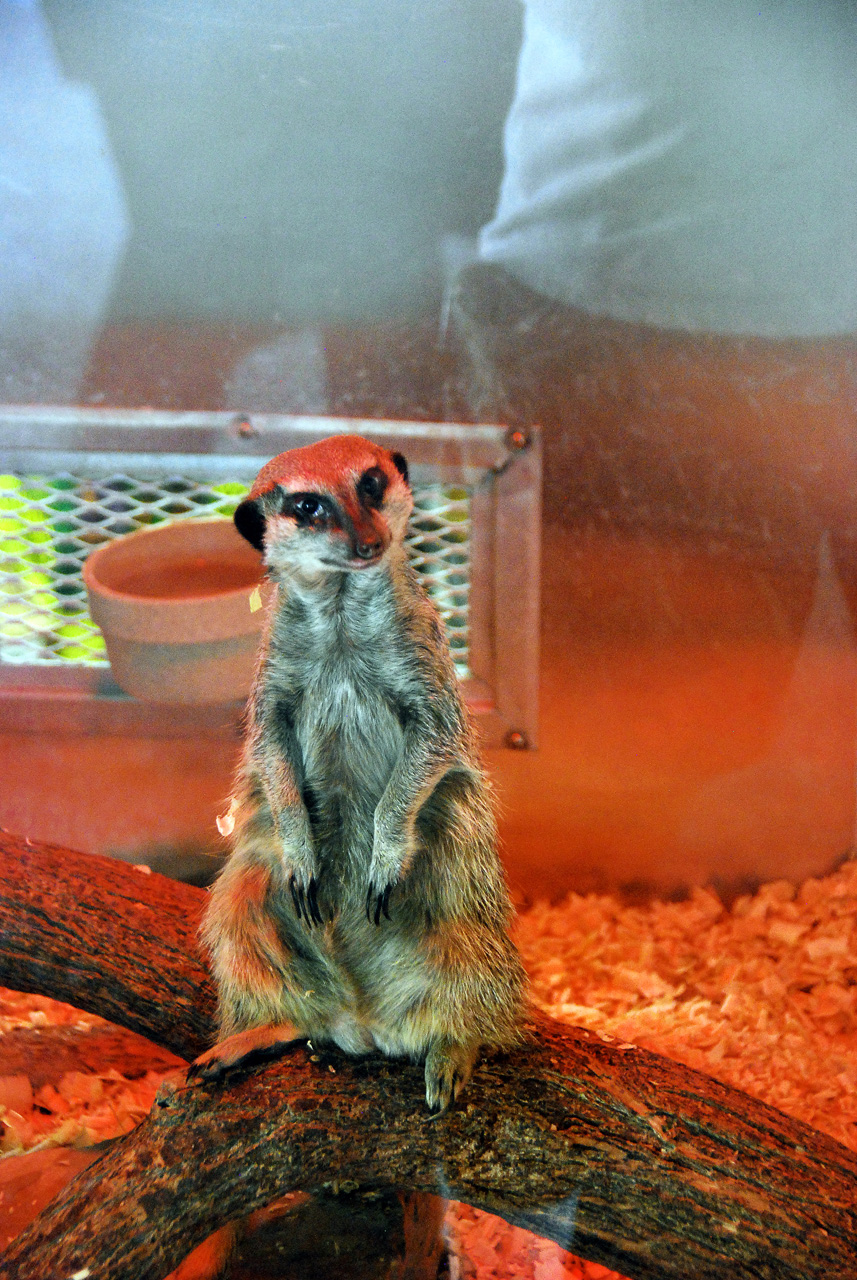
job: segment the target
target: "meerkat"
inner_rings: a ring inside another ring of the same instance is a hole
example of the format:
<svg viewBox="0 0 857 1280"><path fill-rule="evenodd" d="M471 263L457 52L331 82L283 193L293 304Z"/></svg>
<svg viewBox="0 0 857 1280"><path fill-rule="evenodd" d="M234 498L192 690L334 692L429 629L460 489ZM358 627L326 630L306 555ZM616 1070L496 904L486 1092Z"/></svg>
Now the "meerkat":
<svg viewBox="0 0 857 1280"><path fill-rule="evenodd" d="M231 853L211 893L202 930L217 986L220 1041L190 1069L196 1078L214 1079L236 1064L276 1052L297 1039L334 1044L350 1054L380 1052L425 1063L426 1101L433 1114L445 1111L470 1077L480 1046L508 1047L516 1042L525 993L524 973L508 932L512 908L497 850L494 808L439 617L408 559L403 540L413 503L405 459L355 435L342 435L281 454L265 466L233 517L240 533L261 551L275 589L249 702L246 740L230 812L234 821Z"/></svg>

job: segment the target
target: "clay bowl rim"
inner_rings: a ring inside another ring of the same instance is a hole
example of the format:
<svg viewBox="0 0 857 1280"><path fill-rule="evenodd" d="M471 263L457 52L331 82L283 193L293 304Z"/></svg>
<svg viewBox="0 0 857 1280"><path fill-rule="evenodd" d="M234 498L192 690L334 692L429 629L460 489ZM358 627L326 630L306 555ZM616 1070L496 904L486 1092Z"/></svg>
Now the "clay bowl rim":
<svg viewBox="0 0 857 1280"><path fill-rule="evenodd" d="M133 541L157 538L166 533L173 535L182 528L197 529L204 527L231 528L237 537L241 538L229 517L193 517L189 519L168 521L155 527L140 529L120 535L96 547L85 559L82 572L85 586L95 594L121 603L130 602L143 607L184 607L245 597L257 587L260 591L268 584L264 562L260 559L260 572L258 580L222 590L185 596L140 595L133 592L118 590L104 582L98 575L98 563L116 552L117 546L125 550Z"/></svg>

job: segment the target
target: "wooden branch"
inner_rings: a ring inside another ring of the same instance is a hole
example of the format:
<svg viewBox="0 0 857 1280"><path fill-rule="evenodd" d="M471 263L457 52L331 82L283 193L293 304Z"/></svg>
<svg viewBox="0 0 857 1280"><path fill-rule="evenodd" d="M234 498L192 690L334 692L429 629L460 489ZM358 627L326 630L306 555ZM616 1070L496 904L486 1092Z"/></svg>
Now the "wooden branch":
<svg viewBox="0 0 857 1280"><path fill-rule="evenodd" d="M216 995L196 941L205 898L204 891L110 858L85 855L49 845L30 842L0 831L0 982L17 990L47 995L130 1028L189 1061L211 1044Z"/></svg>
<svg viewBox="0 0 857 1280"><path fill-rule="evenodd" d="M421 1068L375 1056L357 1060L296 1047L280 1061L216 1087L163 1091L148 1119L81 1175L12 1246L0 1263L0 1276L24 1280L85 1271L104 1279L161 1277L211 1231L290 1190L401 1188L449 1196L493 1212L629 1276L728 1280L750 1276L784 1280L857 1277L857 1158L833 1140L732 1089L656 1055L536 1015L520 1050L482 1062L456 1109L438 1121L427 1116ZM202 892L94 858L24 846L7 838L0 876L0 980L65 998L147 1032L153 1039L189 1056L204 1041L213 999L193 947ZM80 945L75 938L75 914L85 927ZM140 925L139 900L152 908ZM99 948L120 948L110 961Z"/></svg>

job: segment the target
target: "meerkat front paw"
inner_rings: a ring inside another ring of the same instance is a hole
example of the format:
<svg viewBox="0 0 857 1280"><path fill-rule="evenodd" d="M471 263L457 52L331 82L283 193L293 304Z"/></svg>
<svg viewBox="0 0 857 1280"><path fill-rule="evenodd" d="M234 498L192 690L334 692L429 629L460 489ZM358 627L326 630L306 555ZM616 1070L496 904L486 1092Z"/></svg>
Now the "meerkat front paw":
<svg viewBox="0 0 857 1280"><path fill-rule="evenodd" d="M436 1116L442 1115L457 1097L471 1076L479 1047L442 1040L433 1045L428 1052L425 1063L426 1099L429 1110Z"/></svg>
<svg viewBox="0 0 857 1280"><path fill-rule="evenodd" d="M279 1023L244 1030L225 1038L195 1059L188 1069L186 1077L188 1083L218 1083L229 1071L247 1068L279 1057L305 1037L290 1023Z"/></svg>
<svg viewBox="0 0 857 1280"><path fill-rule="evenodd" d="M385 878L383 875L379 878L373 875L367 890L366 903L366 915L368 920L379 926L383 917L390 921L391 917L389 906L390 897L398 877Z"/></svg>
<svg viewBox="0 0 857 1280"><path fill-rule="evenodd" d="M382 916L391 919L389 907L390 896L395 886L405 873L410 862L412 852L406 840L385 840L380 837L376 828L372 857L369 868L369 884L367 892L366 907L367 918L379 926Z"/></svg>
<svg viewBox="0 0 857 1280"><path fill-rule="evenodd" d="M277 828L281 849L281 875L286 881L297 917L311 927L323 923L319 900L319 880L315 853L312 842L308 816L303 808L293 806L280 813Z"/></svg>

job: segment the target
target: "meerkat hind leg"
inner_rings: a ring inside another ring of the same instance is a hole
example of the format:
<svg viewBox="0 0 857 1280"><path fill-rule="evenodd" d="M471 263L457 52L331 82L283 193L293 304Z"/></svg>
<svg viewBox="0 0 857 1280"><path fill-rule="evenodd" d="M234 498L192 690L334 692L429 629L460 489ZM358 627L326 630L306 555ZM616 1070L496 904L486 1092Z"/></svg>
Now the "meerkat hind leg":
<svg viewBox="0 0 857 1280"><path fill-rule="evenodd" d="M426 1101L430 1111L437 1116L443 1114L457 1097L471 1076L478 1052L478 1045L458 1043L443 1039L432 1044L426 1057L425 1066Z"/></svg>
<svg viewBox="0 0 857 1280"><path fill-rule="evenodd" d="M307 1038L292 1023L282 1022L245 1029L225 1038L195 1059L188 1069L187 1078L190 1082L218 1082L230 1071L247 1068L280 1057L297 1043Z"/></svg>

